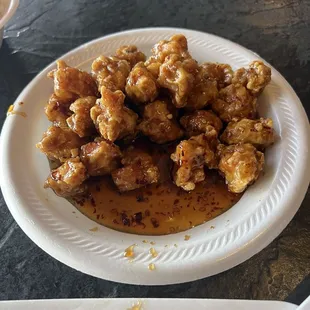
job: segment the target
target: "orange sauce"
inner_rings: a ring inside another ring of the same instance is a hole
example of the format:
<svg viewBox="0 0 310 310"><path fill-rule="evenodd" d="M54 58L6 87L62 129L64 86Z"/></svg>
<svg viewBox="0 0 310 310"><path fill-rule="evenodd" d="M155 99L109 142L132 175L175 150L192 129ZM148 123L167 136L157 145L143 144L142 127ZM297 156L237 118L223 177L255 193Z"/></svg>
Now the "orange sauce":
<svg viewBox="0 0 310 310"><path fill-rule="evenodd" d="M233 206L241 197L241 195L236 195L229 192L224 181L216 172L208 171L206 181L196 185L195 191L187 192L175 186L171 181L167 180L162 183L152 185L132 191L123 193L118 192L110 177L104 177L96 180L92 180L89 184L90 196L79 199L76 198L73 203L81 212L91 219L100 224L111 228L120 231L137 234L154 235L162 235L180 232L201 224L221 214Z"/></svg>

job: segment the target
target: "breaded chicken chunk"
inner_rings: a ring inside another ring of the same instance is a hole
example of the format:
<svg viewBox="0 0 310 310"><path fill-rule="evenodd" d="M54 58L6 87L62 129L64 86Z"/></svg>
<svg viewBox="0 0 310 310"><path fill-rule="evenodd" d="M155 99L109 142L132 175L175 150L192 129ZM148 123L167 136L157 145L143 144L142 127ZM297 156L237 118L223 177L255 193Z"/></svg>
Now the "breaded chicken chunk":
<svg viewBox="0 0 310 310"><path fill-rule="evenodd" d="M89 96L88 97L80 98L70 105L70 110L74 113L66 120L67 124L71 129L73 131L81 137L89 136L96 132L94 124L90 116L90 110L95 104L98 97Z"/></svg>
<svg viewBox="0 0 310 310"><path fill-rule="evenodd" d="M181 125L182 125L185 130L188 137L194 136L198 135L202 133L205 133L214 129L215 129L218 135L223 126L221 119L215 114L211 111L203 110L199 110L192 113L184 115L180 120Z"/></svg>
<svg viewBox="0 0 310 310"><path fill-rule="evenodd" d="M162 40L155 44L152 50L152 57L148 58L145 64L148 70L157 78L159 74L159 69L160 65L164 63L166 57L172 54L175 54L182 58L191 58L191 57L188 51L188 46L186 37L181 34L174 35L168 40Z"/></svg>
<svg viewBox="0 0 310 310"><path fill-rule="evenodd" d="M160 175L159 168L154 164L151 156L145 152L136 148L130 147L124 152L124 156L122 160L123 168L120 168L112 172L112 178L118 189L122 192L133 190L150 184L156 183L160 180Z"/></svg>
<svg viewBox="0 0 310 310"><path fill-rule="evenodd" d="M172 104L167 100L157 100L153 102L146 105L144 110L142 122L139 124L138 129L146 136L150 138L153 142L161 144L179 139L183 136L183 131L180 127L173 114L173 106L171 107Z"/></svg>
<svg viewBox="0 0 310 310"><path fill-rule="evenodd" d="M143 104L154 101L158 95L159 91L159 87L155 78L152 74L148 71L143 62L140 62L134 66L128 77L125 89L128 96L132 101L138 104Z"/></svg>
<svg viewBox="0 0 310 310"><path fill-rule="evenodd" d="M80 156L82 162L85 166L90 176L96 176L110 174L114 170L120 166L120 162L122 154L118 146L111 142L101 138L97 138L92 142L90 142L82 146Z"/></svg>
<svg viewBox="0 0 310 310"><path fill-rule="evenodd" d="M113 142L126 136L134 134L138 117L138 115L124 105L125 95L119 90L114 92L103 86L101 89L101 99L98 99L96 105L91 108L90 114L93 121L97 129L103 138Z"/></svg>
<svg viewBox="0 0 310 310"><path fill-rule="evenodd" d="M204 108L218 97L217 81L209 78L205 76L203 67L201 65L198 69L198 73L196 74L193 89L191 90L187 99L187 103L185 108L188 110L196 110Z"/></svg>
<svg viewBox="0 0 310 310"><path fill-rule="evenodd" d="M50 72L47 76L54 79L54 92L57 97L62 101L70 100L74 100L80 97L93 96L98 95L96 83L92 76L86 72L80 70L75 68L70 67L63 61L59 60L57 63L57 69Z"/></svg>
<svg viewBox="0 0 310 310"><path fill-rule="evenodd" d="M78 155L80 147L87 142L85 139L81 138L68 127L63 127L51 126L43 135L42 140L35 146L41 150L46 156L51 159L57 159L63 162L64 161L70 158L75 157Z"/></svg>
<svg viewBox="0 0 310 310"><path fill-rule="evenodd" d="M271 80L271 68L267 66L261 61L256 60L256 61L251 62L248 69L244 68L241 68L236 71L235 72L231 83L242 85L246 87L252 95L257 96L263 91L266 86Z"/></svg>
<svg viewBox="0 0 310 310"><path fill-rule="evenodd" d="M116 57L108 57L101 55L93 61L92 66L92 76L96 79L98 86L98 90L101 91L101 87L103 86L107 88L112 91L120 90L123 91L125 90L126 80L128 76L131 69L129 62L125 60L120 59Z"/></svg>
<svg viewBox="0 0 310 310"><path fill-rule="evenodd" d="M206 62L201 65L201 72L205 79L216 81L218 89L224 88L232 83L233 71L230 65L217 63Z"/></svg>
<svg viewBox="0 0 310 310"><path fill-rule="evenodd" d="M188 97L193 89L194 87L195 77L198 71L198 65L196 61L191 58L184 58L176 54L172 54L167 56L164 62L160 67L158 79L158 82L160 86L169 90L172 100L173 104L178 108L186 106Z"/></svg>
<svg viewBox="0 0 310 310"><path fill-rule="evenodd" d="M72 100L61 100L54 94L52 94L46 106L45 107L45 113L49 121L50 121L56 126L62 127L66 127L67 126L66 119L71 116L72 113L69 108L72 102Z"/></svg>
<svg viewBox="0 0 310 310"><path fill-rule="evenodd" d="M132 68L139 62L143 62L147 59L146 58L145 54L138 50L136 46L134 45L125 45L127 46L122 46L116 50L115 56L119 59L128 61L130 64L131 68Z"/></svg>
<svg viewBox="0 0 310 310"><path fill-rule="evenodd" d="M77 156L76 158L72 158L68 160L59 167L51 171L50 175L45 182L44 188L50 188L59 196L66 197L84 193L87 187L82 183L88 178L87 172L85 166L81 163L79 158Z"/></svg>
<svg viewBox="0 0 310 310"><path fill-rule="evenodd" d="M220 159L219 164L219 169L225 177L228 188L231 192L236 193L241 193L250 185L256 181L260 174L263 168L264 162L264 154L257 150L253 145L249 144L237 144L228 146L220 145L218 147L218 154Z"/></svg>
<svg viewBox="0 0 310 310"><path fill-rule="evenodd" d="M256 105L257 99L251 95L247 89L244 86L232 84L220 90L219 94L219 98L213 101L212 105L212 109L223 121L228 122L232 120L239 120L243 118L254 119L256 118L257 112Z"/></svg>
<svg viewBox="0 0 310 310"><path fill-rule="evenodd" d="M221 141L227 144L249 143L259 148L265 148L272 144L275 139L275 135L273 127L273 121L269 118L265 119L261 118L257 120L243 119L237 122L230 122L223 133L220 138Z"/></svg>
<svg viewBox="0 0 310 310"><path fill-rule="evenodd" d="M217 163L216 148L218 144L217 135L216 131L214 130L203 134L192 137L188 140L181 141L176 148L175 152L171 155L171 159L174 161L175 165L173 176L175 184L187 191L191 191L195 188L195 184L203 181L205 178L204 165L211 169L217 167Z"/></svg>

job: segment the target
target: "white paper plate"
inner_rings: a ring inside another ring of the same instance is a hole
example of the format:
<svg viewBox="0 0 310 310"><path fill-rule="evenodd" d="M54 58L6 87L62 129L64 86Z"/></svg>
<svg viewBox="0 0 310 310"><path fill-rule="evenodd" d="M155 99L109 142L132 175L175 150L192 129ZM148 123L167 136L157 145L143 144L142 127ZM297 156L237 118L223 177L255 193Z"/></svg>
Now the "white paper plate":
<svg viewBox="0 0 310 310"><path fill-rule="evenodd" d="M0 302L0 308L3 310L86 310L90 309L95 310L133 310L133 306L140 304L141 308L140 310L175 310L173 309L184 310L192 309L199 310L205 310L209 309L216 310L270 310L295 310L297 306L290 303L275 301L261 301L239 300L227 300L205 299L65 299L61 300L40 300L18 301L6 301Z"/></svg>
<svg viewBox="0 0 310 310"><path fill-rule="evenodd" d="M74 214L75 208L65 200L58 197L51 191L44 190L42 185L49 172L48 160L35 147L36 142L40 140L43 132L49 124L42 110L53 89L51 80L46 77L47 72L55 68L54 62L41 72L24 90L17 99L13 110L25 112L28 116L10 115L4 124L1 141L1 180L2 190L9 209L17 222L29 237L46 252L60 261L82 272L101 278L121 282L152 285L185 282L209 276L226 270L246 260L269 244L286 226L299 208L307 188L310 175L309 152L309 124L303 108L298 98L288 83L276 70L272 68L272 82L266 89L260 99L260 115L272 117L279 137L277 141L266 153L266 173L249 189L235 206L220 216L187 232L166 236L152 237L138 236L119 232L103 227L95 232L88 230L98 225L78 212ZM88 70L93 59L101 54L111 55L119 45L134 44L145 52L149 52L153 44L176 33L182 33L188 37L190 51L195 59L202 61L222 62L231 64L234 69L246 65L259 56L237 44L209 34L182 29L164 28L150 28L123 32L101 38L81 46L62 57L69 65ZM133 244L137 244L134 262L128 261L123 255L125 248ZM148 253L150 246L141 241L145 239L155 242L154 248L160 253L155 259ZM156 271L149 271L147 267L150 262L156 263ZM190 241L184 241L185 234L191 234Z"/></svg>

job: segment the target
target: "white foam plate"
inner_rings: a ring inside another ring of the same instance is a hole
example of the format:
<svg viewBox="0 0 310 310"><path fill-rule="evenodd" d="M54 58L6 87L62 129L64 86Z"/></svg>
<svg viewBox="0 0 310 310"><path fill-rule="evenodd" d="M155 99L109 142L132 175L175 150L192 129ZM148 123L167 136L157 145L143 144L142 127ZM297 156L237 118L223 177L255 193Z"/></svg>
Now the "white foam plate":
<svg viewBox="0 0 310 310"><path fill-rule="evenodd" d="M226 270L246 260L269 244L286 226L299 208L308 186L310 174L309 153L309 123L301 103L293 90L279 72L272 68L272 81L265 90L259 101L260 115L273 118L278 138L275 144L267 150L265 173L255 184L248 189L240 201L232 208L218 217L202 225L185 232L166 236L148 237L121 233L102 226L95 232L89 231L97 224L81 214L72 212L77 210L64 199L57 197L51 190L44 190L42 185L49 172L48 160L34 147L49 124L43 112L43 108L53 90L52 82L45 75L56 66L54 62L38 75L32 81L23 91L14 104L14 110L25 112L28 116L9 115L2 130L0 160L2 191L10 211L19 225L34 242L53 257L66 264L85 273L104 279L135 284L169 284L190 281L209 276ZM92 60L100 54L111 55L120 45L134 44L149 54L151 48L156 42L177 33L182 33L187 36L190 50L194 58L201 62L205 61L230 63L234 69L246 65L259 56L237 44L213 35L184 29L164 28L149 28L123 32L100 38L77 48L62 57L68 64L89 71ZM124 249L133 244L137 244L135 260L131 262L123 257ZM159 255L153 259L149 253L150 245L142 243L143 238L155 242L154 246ZM156 271L149 271L147 267L152 261L156 266ZM184 241L185 234L191 235L190 240Z"/></svg>
<svg viewBox="0 0 310 310"><path fill-rule="evenodd" d="M88 309L97 310L159 310L174 310L172 309L185 310L191 309L200 310L205 310L209 309L216 310L270 310L293 310L298 309L296 305L290 303L275 301L261 301L239 300L227 300L205 299L62 299L58 300L40 300L18 301L6 301L0 302L0 308L4 310L90 310ZM140 304L140 308L133 308Z"/></svg>

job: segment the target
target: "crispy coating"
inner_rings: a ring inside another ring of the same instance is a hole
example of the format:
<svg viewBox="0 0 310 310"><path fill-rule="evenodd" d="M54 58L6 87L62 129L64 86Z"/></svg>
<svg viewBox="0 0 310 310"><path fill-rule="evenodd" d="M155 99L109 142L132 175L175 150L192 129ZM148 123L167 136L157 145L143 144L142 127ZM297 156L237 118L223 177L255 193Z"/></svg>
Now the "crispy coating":
<svg viewBox="0 0 310 310"><path fill-rule="evenodd" d="M70 105L70 109L74 114L72 115L66 120L67 124L71 129L73 131L81 137L85 137L91 135L96 131L92 120L90 116L90 109L96 104L97 97L90 96L82 98L78 99Z"/></svg>
<svg viewBox="0 0 310 310"><path fill-rule="evenodd" d="M262 148L266 148L274 142L275 138L275 134L273 128L273 121L269 118L265 119L261 118L257 120L243 119L237 122L230 122L223 133L220 138L223 143L229 144L248 143L252 144L257 147Z"/></svg>
<svg viewBox="0 0 310 310"><path fill-rule="evenodd" d="M158 78L159 74L159 70L160 66L164 63L166 57L172 54L176 54L183 58L191 58L191 57L188 51L187 38L183 35L180 34L172 36L169 40L162 40L153 46L152 51L152 56L148 58L145 64L148 70L152 73L154 77Z"/></svg>
<svg viewBox="0 0 310 310"><path fill-rule="evenodd" d="M188 110L196 110L204 108L214 100L216 99L218 95L217 82L214 80L209 79L205 77L202 66L198 68L198 73L195 77L194 86L193 88L190 92L187 100L187 104L185 108Z"/></svg>
<svg viewBox="0 0 310 310"><path fill-rule="evenodd" d="M80 156L81 160L85 166L90 176L97 176L109 174L114 170L119 167L122 154L118 146L109 141L105 140L101 138L97 138L92 142L88 143L82 146Z"/></svg>
<svg viewBox="0 0 310 310"><path fill-rule="evenodd" d="M191 191L195 188L195 184L200 182L205 179L204 165L212 169L217 167L217 163L216 148L218 144L217 135L216 131L212 129L212 131L192 137L188 140L181 141L176 148L175 152L171 154L171 158L175 163L175 167L173 176L175 184L187 191Z"/></svg>
<svg viewBox="0 0 310 310"><path fill-rule="evenodd" d="M50 121L56 126L62 127L66 127L67 126L66 119L71 116L72 112L69 109L70 105L72 101L70 100L64 100L66 101L61 100L54 94L52 94L46 106L45 107L45 113L49 121Z"/></svg>
<svg viewBox="0 0 310 310"><path fill-rule="evenodd" d="M133 190L153 183L157 183L160 178L160 173L158 167L154 164L150 155L141 150L131 147L125 151L124 156L122 163L125 167L112 171L112 178L118 189L122 192Z"/></svg>
<svg viewBox="0 0 310 310"><path fill-rule="evenodd" d="M161 64L159 61L158 62L154 56L150 56L144 64L149 72L157 79L159 75L159 72Z"/></svg>
<svg viewBox="0 0 310 310"><path fill-rule="evenodd" d="M245 87L238 85L232 84L220 90L219 94L219 98L213 101L212 106L212 110L217 113L222 120L226 122L230 122L232 120L239 120L243 118L254 119L256 118L257 111L256 108L256 103L257 99L250 94Z"/></svg>
<svg viewBox="0 0 310 310"><path fill-rule="evenodd" d="M136 103L141 104L154 101L158 95L159 89L157 82L154 76L148 71L143 62L140 62L134 66L128 77L125 90L129 98Z"/></svg>
<svg viewBox="0 0 310 310"><path fill-rule="evenodd" d="M134 45L125 45L127 46L122 46L116 50L115 56L119 59L128 61L130 64L132 69L138 62L143 62L147 59L146 58L145 54L138 50L136 46Z"/></svg>
<svg viewBox="0 0 310 310"><path fill-rule="evenodd" d="M248 69L242 68L238 69L234 74L232 81L232 83L237 84L243 85L249 90L252 95L257 96L261 93L266 86L271 80L271 69L267 66L261 61L256 60L251 63L250 64Z"/></svg>
<svg viewBox="0 0 310 310"><path fill-rule="evenodd" d="M96 105L91 108L90 114L93 121L97 129L103 138L113 142L124 137L128 135L134 134L138 117L138 115L124 105L125 95L119 90L114 92L110 90L105 87L101 87L101 99L98 99Z"/></svg>
<svg viewBox="0 0 310 310"><path fill-rule="evenodd" d="M264 162L264 154L256 150L254 146L250 144L238 144L229 146L219 145L218 148L218 154L220 158L219 165L219 169L225 177L228 188L231 192L236 193L240 193L244 191L248 186L255 182L259 176L263 168Z"/></svg>
<svg viewBox="0 0 310 310"><path fill-rule="evenodd" d="M176 140L183 136L183 131L180 127L178 123L175 119L171 108L168 101L161 100L157 100L145 106L142 122L140 123L138 127L144 135L149 137L152 141L160 144Z"/></svg>
<svg viewBox="0 0 310 310"><path fill-rule="evenodd" d="M183 116L180 120L181 125L185 128L187 136L189 136L189 137L198 135L202 133L205 133L214 129L215 129L218 135L223 126L221 119L215 115L212 111L200 110L196 111L193 112L193 113Z"/></svg>
<svg viewBox="0 0 310 310"><path fill-rule="evenodd" d="M168 89L171 95L172 101L175 106L179 108L186 106L188 97L190 93L193 89L195 80L195 76L198 71L198 66L196 61L190 58L187 59L183 58L176 54L172 54L167 56L164 62L160 67L159 73L158 82L160 86Z"/></svg>
<svg viewBox="0 0 310 310"><path fill-rule="evenodd" d="M70 67L63 61L59 60L57 63L57 69L50 72L48 76L54 79L54 93L59 99L63 101L72 100L72 101L80 97L92 96L96 96L98 93L96 84L94 80L91 75L86 72L80 70L75 68Z"/></svg>
<svg viewBox="0 0 310 310"><path fill-rule="evenodd" d="M217 63L206 62L201 65L202 76L203 75L205 79L216 81L218 89L220 89L229 85L232 83L233 71L230 65Z"/></svg>
<svg viewBox="0 0 310 310"><path fill-rule="evenodd" d="M126 80L130 72L131 68L129 62L125 60L119 59L116 57L108 57L101 55L93 61L92 66L92 74L95 78L97 82L98 86L98 90L100 91L102 86L104 86L110 90L113 91L119 90L123 91L125 90Z"/></svg>
<svg viewBox="0 0 310 310"><path fill-rule="evenodd" d="M188 51L188 47L187 40L185 36L181 34L176 34L178 35L174 35L168 40L162 40L155 44L153 48L152 49L152 53L155 58L161 63L163 63L164 62L166 57L172 54L176 54L182 57L183 58L191 58L191 57Z"/></svg>
<svg viewBox="0 0 310 310"><path fill-rule="evenodd" d="M68 127L63 127L51 126L43 135L42 139L36 146L41 152L45 153L48 158L53 159L57 159L63 162L64 161L72 157L77 157L80 147L87 142L85 139L81 138Z"/></svg>
<svg viewBox="0 0 310 310"><path fill-rule="evenodd" d="M68 160L56 169L52 170L44 185L44 188L49 188L53 189L55 193L59 196L66 197L76 195L85 192L86 186L82 183L88 178L87 172L85 166L81 163L79 158L77 156L76 158L72 158Z"/></svg>

